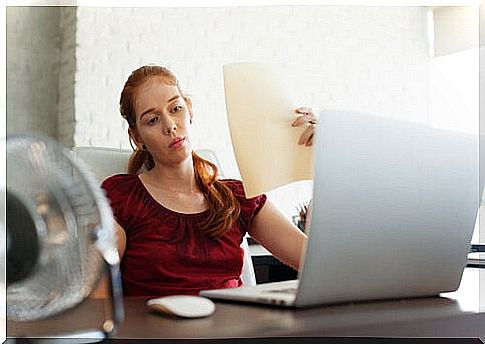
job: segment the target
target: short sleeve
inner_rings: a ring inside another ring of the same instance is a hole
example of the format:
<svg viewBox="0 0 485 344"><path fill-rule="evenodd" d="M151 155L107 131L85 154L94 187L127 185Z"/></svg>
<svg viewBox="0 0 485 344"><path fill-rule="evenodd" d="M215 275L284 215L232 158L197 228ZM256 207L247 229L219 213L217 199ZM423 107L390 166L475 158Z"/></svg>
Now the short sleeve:
<svg viewBox="0 0 485 344"><path fill-rule="evenodd" d="M101 187L104 191L107 198L110 204L115 219L118 224L125 229L127 228L128 224L128 213L126 208L129 203L127 200L131 190L133 190L133 176L126 174L119 174L107 178L102 182Z"/></svg>
<svg viewBox="0 0 485 344"><path fill-rule="evenodd" d="M240 219L246 233L251 225L254 218L259 212L263 207L267 199L267 195L263 194L249 198L247 198L245 193L242 181L230 179L224 180L224 181L232 190L234 194L238 200L241 206L241 212Z"/></svg>

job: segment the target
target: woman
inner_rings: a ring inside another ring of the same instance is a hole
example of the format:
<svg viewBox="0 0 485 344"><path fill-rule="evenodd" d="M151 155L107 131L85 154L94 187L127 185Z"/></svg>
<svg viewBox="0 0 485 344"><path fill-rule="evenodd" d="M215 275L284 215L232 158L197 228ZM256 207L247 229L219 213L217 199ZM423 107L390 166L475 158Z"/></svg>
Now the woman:
<svg viewBox="0 0 485 344"><path fill-rule="evenodd" d="M218 180L217 175L217 166L199 156L192 150L191 135L193 114L191 100L183 94L175 76L166 68L155 66L144 66L134 71L128 79L121 94L120 113L129 124L128 134L137 147L129 162L128 173L109 177L102 184L110 201L116 221L115 225L118 239L124 295L155 297L174 294L190 294L197 295L200 290L242 286L240 277L243 263L243 252L240 245L246 232L284 263L296 269L300 267L300 258L306 242L306 236L280 213L264 194L247 200L241 181L235 180ZM310 108L299 108L296 112L302 114L292 123L296 126L316 121ZM301 136L299 144L312 145L313 129L311 124Z"/></svg>

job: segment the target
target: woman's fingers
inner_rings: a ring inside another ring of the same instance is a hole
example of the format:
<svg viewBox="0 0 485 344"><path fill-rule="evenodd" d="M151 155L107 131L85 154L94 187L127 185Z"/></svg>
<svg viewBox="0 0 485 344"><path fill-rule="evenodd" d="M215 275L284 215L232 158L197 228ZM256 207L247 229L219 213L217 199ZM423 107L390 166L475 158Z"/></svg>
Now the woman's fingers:
<svg viewBox="0 0 485 344"><path fill-rule="evenodd" d="M314 142L314 134L312 134L306 144L306 146L312 146Z"/></svg>
<svg viewBox="0 0 485 344"><path fill-rule="evenodd" d="M299 116L292 122L292 126L297 127L295 126L300 126L304 124L315 124L317 123L317 119L311 108L305 107L300 107L295 110L296 114L301 114L301 116Z"/></svg>
<svg viewBox="0 0 485 344"><path fill-rule="evenodd" d="M313 125L309 125L304 131L300 137L299 141L298 142L299 145L311 146L313 143L314 130L314 126Z"/></svg>
<svg viewBox="0 0 485 344"><path fill-rule="evenodd" d="M298 117L292 122L291 126L296 127L300 126L304 124L316 124L317 122L316 118L312 116L308 115L303 115Z"/></svg>
<svg viewBox="0 0 485 344"><path fill-rule="evenodd" d="M311 119L308 117L310 116L302 115L300 116L299 116L293 121L291 125L294 127L296 127L300 126L304 124L310 123Z"/></svg>
<svg viewBox="0 0 485 344"><path fill-rule="evenodd" d="M310 107L300 107L294 110L298 113L305 114L309 113L313 113L313 109Z"/></svg>
<svg viewBox="0 0 485 344"><path fill-rule="evenodd" d="M317 122L317 119L311 107L300 107L296 109L295 108L295 112L300 115L293 121L291 125L295 127L301 126L306 124L308 125L300 137L298 143L300 145L310 146L313 145L314 137L314 133L315 129L314 126Z"/></svg>

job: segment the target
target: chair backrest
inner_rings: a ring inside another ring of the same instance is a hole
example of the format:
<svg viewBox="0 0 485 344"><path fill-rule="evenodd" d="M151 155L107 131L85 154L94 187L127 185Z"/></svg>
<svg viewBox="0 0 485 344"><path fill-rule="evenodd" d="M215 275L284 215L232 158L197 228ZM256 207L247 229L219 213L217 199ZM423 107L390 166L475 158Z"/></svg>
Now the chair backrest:
<svg viewBox="0 0 485 344"><path fill-rule="evenodd" d="M107 177L114 174L126 172L128 160L132 152L131 150L124 150L111 148L88 146L77 146L72 149L74 155L85 163L100 183ZM244 260L242 273L241 277L245 286L249 286L256 285L256 279L247 241L244 237L241 246L244 250ZM199 149L195 152L202 157L214 163L219 168L219 176L223 179L223 172L219 161L214 151L210 149Z"/></svg>

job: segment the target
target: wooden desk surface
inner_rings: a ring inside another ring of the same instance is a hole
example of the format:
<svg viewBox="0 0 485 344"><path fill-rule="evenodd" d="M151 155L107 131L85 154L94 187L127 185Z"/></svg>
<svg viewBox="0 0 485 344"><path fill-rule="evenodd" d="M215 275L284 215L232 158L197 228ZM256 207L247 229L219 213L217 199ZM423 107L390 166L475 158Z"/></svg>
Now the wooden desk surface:
<svg viewBox="0 0 485 344"><path fill-rule="evenodd" d="M125 318L115 338L230 338L296 336L422 337L472 337L485 339L485 269L466 268L462 282L457 292L444 294L439 297L384 301L322 306L304 309L284 309L268 306L217 302L215 313L207 318L195 319L179 319L153 313L146 307L144 298L125 298ZM53 336L78 330L99 329L103 320L104 308L103 300L88 299L78 307L46 320L31 322L7 321L7 337L38 337Z"/></svg>

